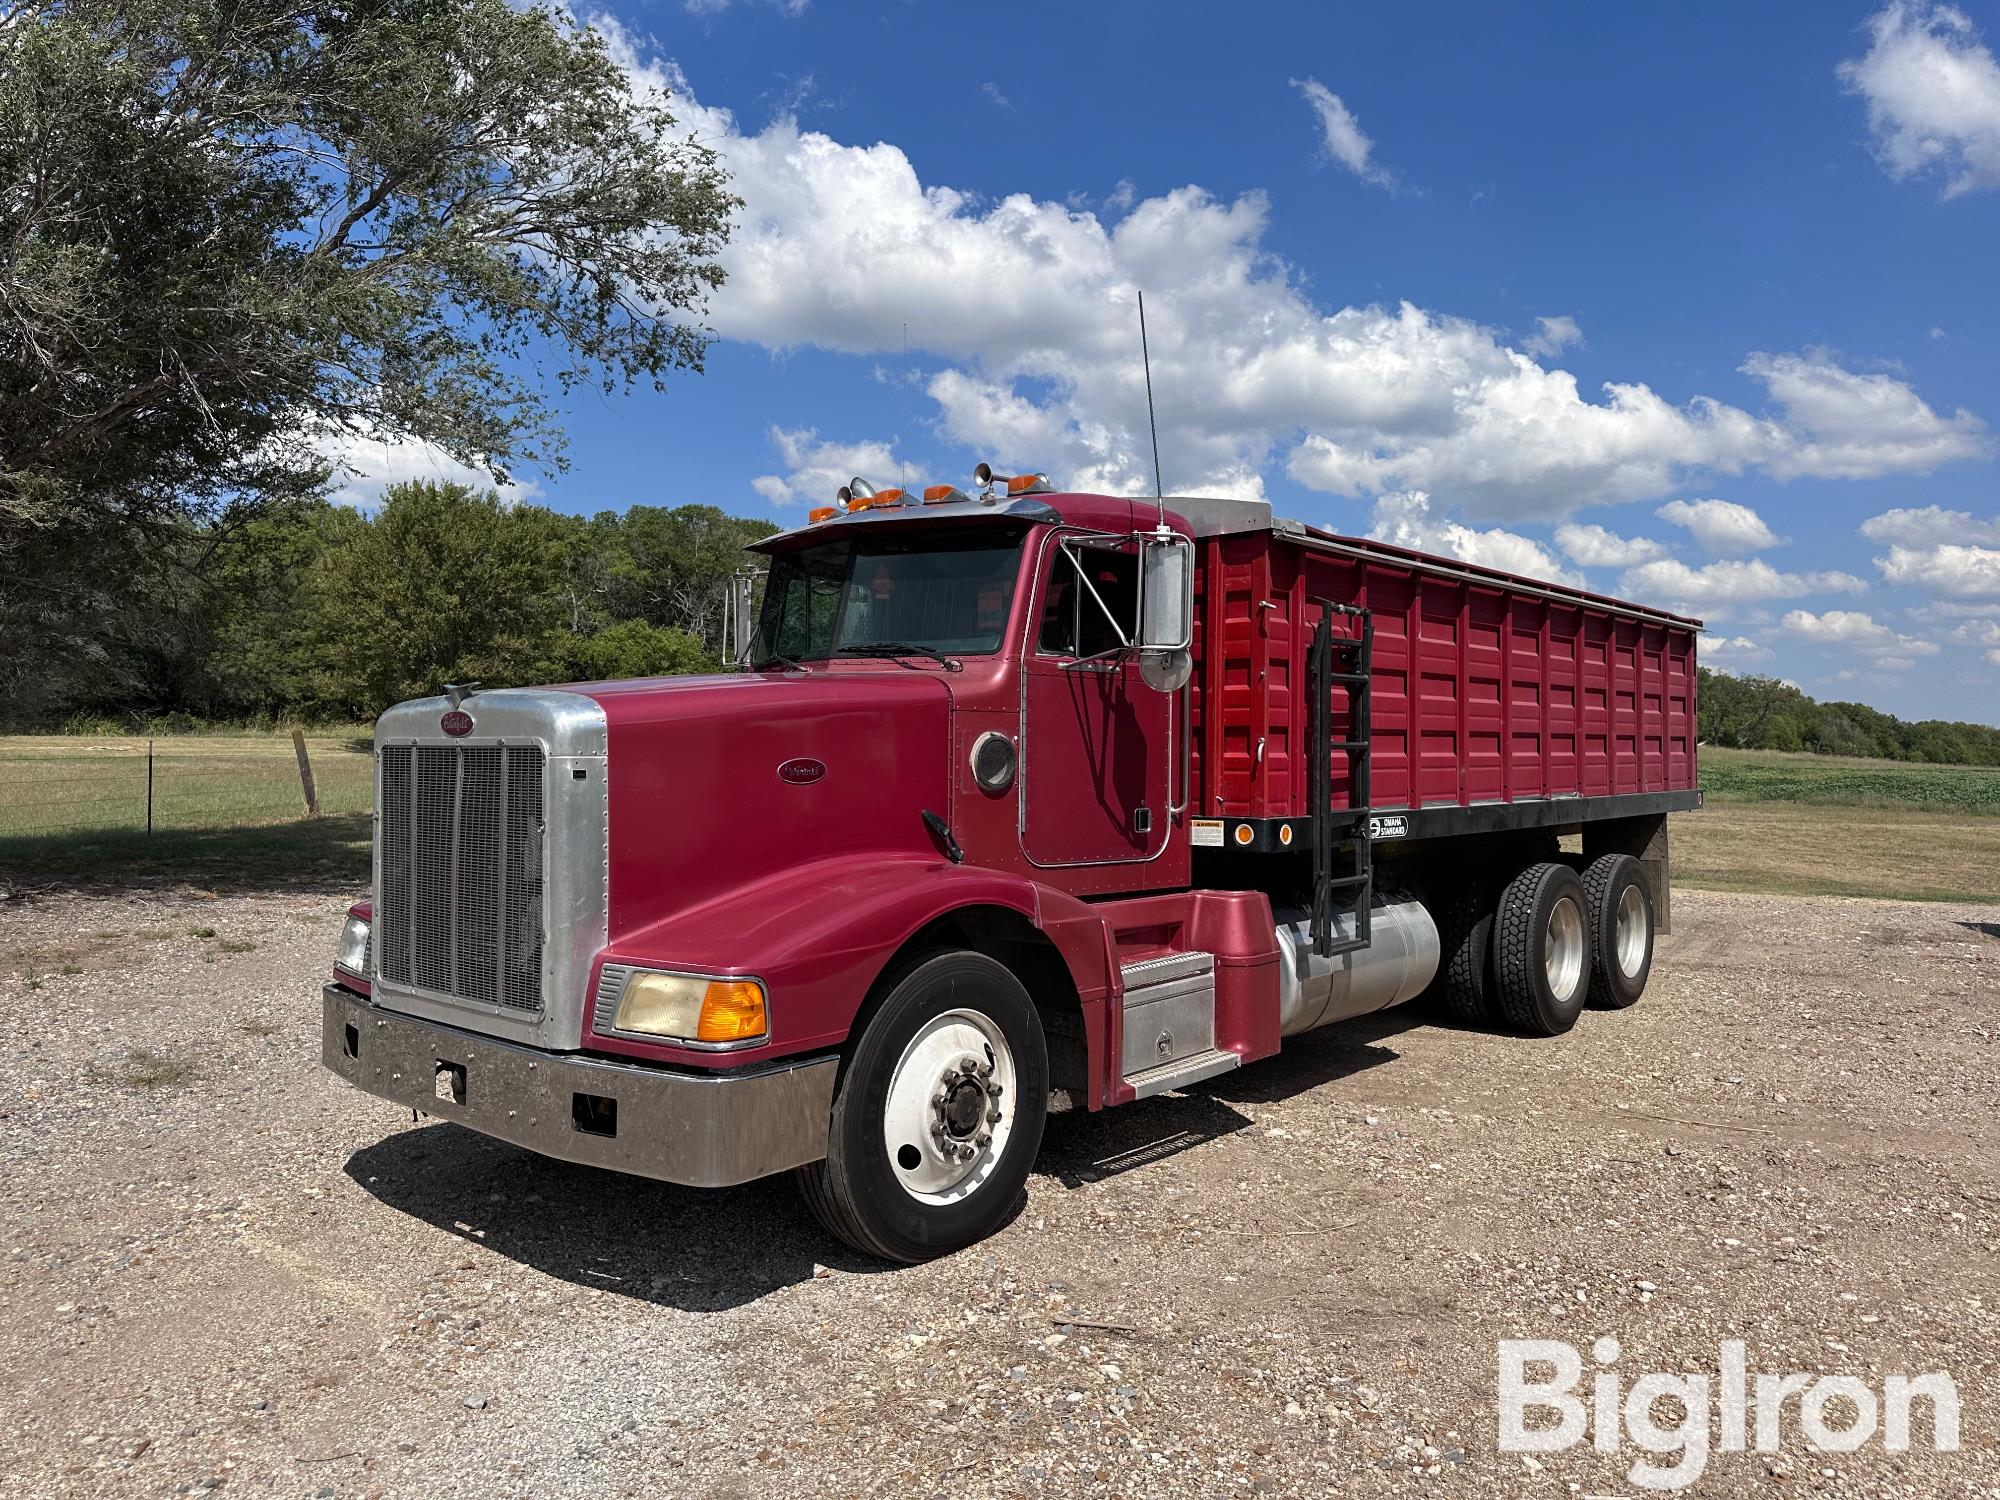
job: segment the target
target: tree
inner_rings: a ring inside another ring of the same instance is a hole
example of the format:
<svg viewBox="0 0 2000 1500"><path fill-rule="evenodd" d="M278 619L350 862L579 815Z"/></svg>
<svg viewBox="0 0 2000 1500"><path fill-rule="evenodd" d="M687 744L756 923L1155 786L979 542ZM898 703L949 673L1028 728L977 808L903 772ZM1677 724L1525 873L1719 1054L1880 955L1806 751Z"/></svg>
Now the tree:
<svg viewBox="0 0 2000 1500"><path fill-rule="evenodd" d="M639 619L625 619L590 636L572 637L566 646L566 677L580 682L718 671L720 659L699 638L684 631L661 627Z"/></svg>
<svg viewBox="0 0 2000 1500"><path fill-rule="evenodd" d="M697 324L735 205L713 151L679 135L667 110L635 94L599 36L551 8L472 0L27 0L0 10L0 585L33 576L36 587L0 587L0 635L32 639L101 617L101 562L164 541L176 524L319 491L342 433L423 440L503 478L518 465L562 463L549 394L588 380L614 390L702 367L706 336Z"/></svg>
<svg viewBox="0 0 2000 1500"><path fill-rule="evenodd" d="M776 531L771 523L730 516L715 506L692 504L673 508L633 506L622 515L605 511L592 521L592 545L599 562L594 583L611 618L636 618L691 634L718 648L726 580L746 565L745 546Z"/></svg>
<svg viewBox="0 0 2000 1500"><path fill-rule="evenodd" d="M396 701L438 692L447 681L481 681L490 687L511 686L566 677L569 637L564 592L578 547L580 523L534 506L504 506L492 492L477 493L463 485L414 482L390 487L378 517L324 561L332 608L327 643L329 665L346 680L355 708L370 716Z"/></svg>

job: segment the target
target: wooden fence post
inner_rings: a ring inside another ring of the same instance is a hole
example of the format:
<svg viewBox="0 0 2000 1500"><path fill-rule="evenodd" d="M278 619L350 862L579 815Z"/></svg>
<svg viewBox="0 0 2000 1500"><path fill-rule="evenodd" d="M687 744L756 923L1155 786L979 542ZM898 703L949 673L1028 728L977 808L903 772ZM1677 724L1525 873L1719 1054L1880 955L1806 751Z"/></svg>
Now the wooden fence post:
<svg viewBox="0 0 2000 1500"><path fill-rule="evenodd" d="M295 729L292 736L302 787L307 817L318 818L319 811L315 785L302 729Z"/></svg>

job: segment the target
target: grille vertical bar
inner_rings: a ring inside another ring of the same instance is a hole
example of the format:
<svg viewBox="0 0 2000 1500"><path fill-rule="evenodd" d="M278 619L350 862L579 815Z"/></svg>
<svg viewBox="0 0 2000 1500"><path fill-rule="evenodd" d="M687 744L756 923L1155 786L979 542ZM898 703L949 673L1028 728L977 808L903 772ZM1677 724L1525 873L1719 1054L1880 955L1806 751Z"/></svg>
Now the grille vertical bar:
<svg viewBox="0 0 2000 1500"><path fill-rule="evenodd" d="M378 836L381 844L375 935L380 974L385 980L432 993L529 1014L542 1010L543 800L544 753L539 747L483 745L390 745L381 750Z"/></svg>
<svg viewBox="0 0 2000 1500"><path fill-rule="evenodd" d="M504 1003L513 1009L541 1010L543 875L542 845L544 780L542 751L531 747L509 747L506 752L507 822L509 841L505 907L501 915L505 937L501 947Z"/></svg>
<svg viewBox="0 0 2000 1500"><path fill-rule="evenodd" d="M371 935L381 976L394 983L410 984L411 849L413 747L391 745L379 751L378 836L380 843L380 877Z"/></svg>

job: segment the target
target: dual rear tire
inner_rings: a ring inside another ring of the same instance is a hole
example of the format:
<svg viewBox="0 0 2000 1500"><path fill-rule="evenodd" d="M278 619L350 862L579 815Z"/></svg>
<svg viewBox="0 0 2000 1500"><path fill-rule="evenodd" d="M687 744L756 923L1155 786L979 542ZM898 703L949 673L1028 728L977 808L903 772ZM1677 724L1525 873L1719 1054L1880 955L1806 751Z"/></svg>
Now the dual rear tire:
<svg viewBox="0 0 2000 1500"><path fill-rule="evenodd" d="M1560 861L1537 862L1524 867L1491 896L1476 880L1468 882L1441 922L1441 994L1446 1010L1459 1020L1499 1020L1533 1035L1556 1036L1573 1028L1587 1003L1600 1008L1626 1008L1641 998L1651 969L1654 929L1652 901L1639 863L1628 855L1610 854L1591 859L1580 870Z"/></svg>

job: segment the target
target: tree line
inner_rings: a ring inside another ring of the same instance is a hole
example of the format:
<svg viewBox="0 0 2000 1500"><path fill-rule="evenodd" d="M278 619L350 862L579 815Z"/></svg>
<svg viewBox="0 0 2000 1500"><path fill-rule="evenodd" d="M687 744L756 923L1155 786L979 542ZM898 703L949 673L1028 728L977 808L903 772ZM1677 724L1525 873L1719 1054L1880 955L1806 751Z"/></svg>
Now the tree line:
<svg viewBox="0 0 2000 1500"><path fill-rule="evenodd" d="M8 717L19 727L102 727L164 720L358 722L405 698L436 693L447 680L512 685L719 670L726 580L749 561L742 548L777 528L705 505L643 506L581 518L503 501L462 485L417 482L392 486L373 515L311 497L271 504L244 518L185 521L118 566L118 594L101 600L90 652L27 651L12 661Z"/></svg>
<svg viewBox="0 0 2000 1500"><path fill-rule="evenodd" d="M2000 766L2000 728L1981 724L1936 720L1908 722L1860 703L1841 701L1819 703L1796 686L1772 676L1739 675L1698 669L1697 719L1701 742L1728 747L1808 752L1928 763Z"/></svg>

